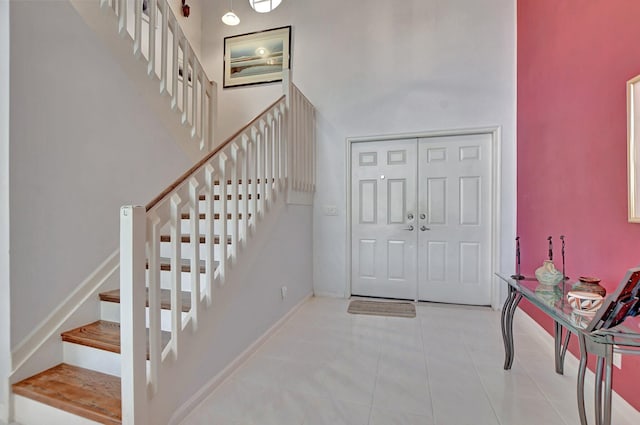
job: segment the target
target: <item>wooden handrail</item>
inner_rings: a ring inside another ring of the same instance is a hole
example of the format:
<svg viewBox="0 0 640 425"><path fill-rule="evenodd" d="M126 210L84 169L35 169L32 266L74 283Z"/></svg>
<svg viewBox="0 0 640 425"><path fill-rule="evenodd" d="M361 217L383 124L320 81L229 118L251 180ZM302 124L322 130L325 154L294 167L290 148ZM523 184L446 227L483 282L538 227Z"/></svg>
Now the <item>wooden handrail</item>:
<svg viewBox="0 0 640 425"><path fill-rule="evenodd" d="M239 130L230 137L222 144L216 148L189 169L151 201L146 206L146 211L149 211L177 187L186 180L201 167L205 165L212 157L223 149L251 126L267 112L274 107L286 97L284 94Z"/></svg>

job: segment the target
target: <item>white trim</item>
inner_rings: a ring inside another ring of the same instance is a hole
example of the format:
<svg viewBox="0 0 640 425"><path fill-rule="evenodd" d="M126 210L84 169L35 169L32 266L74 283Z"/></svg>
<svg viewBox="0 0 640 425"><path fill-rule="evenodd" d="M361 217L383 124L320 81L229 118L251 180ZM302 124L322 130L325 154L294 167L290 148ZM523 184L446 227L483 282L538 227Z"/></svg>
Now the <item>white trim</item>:
<svg viewBox="0 0 640 425"><path fill-rule="evenodd" d="M515 316L520 323L519 324L523 327L525 332L529 333L544 345L546 350L552 353L554 352L554 339L541 325L525 312L518 309L521 313ZM612 403L617 411L623 416L628 419L629 423L640 423L640 411L637 410L614 390L612 398ZM569 349L566 353L570 354L565 358L565 365L569 364L571 368L577 369L579 365L579 360ZM587 375L589 375L587 382L596 380L594 372L587 368ZM590 397L589 393L585 391L585 397ZM553 360L550 357L550 362Z"/></svg>
<svg viewBox="0 0 640 425"><path fill-rule="evenodd" d="M11 359L10 352L11 342L10 331L11 325L10 254L10 133L9 129L10 123L10 5L8 1L0 1L0 93L4 93L0 97L0 423L4 421L8 422L10 415L10 389L8 375L11 369Z"/></svg>
<svg viewBox="0 0 640 425"><path fill-rule="evenodd" d="M192 411L232 375L241 365L252 357L262 345L278 331L301 307L313 297L312 293L305 297L287 313L258 338L220 372L210 380L181 406L178 408L169 421L169 425L177 425L183 421L191 411Z"/></svg>
<svg viewBox="0 0 640 425"><path fill-rule="evenodd" d="M503 302L500 293L501 286L495 274L500 268L501 249L500 230L501 184L501 158L502 142L500 125L491 127L465 128L460 129L438 130L421 132L346 138L346 145L346 248L347 252L346 259L346 273L345 298L349 298L351 294L351 268L352 264L351 251L351 172L351 152L353 143L379 141L388 141L449 136L458 136L482 134L487 134L491 136L492 156L491 160L492 176L492 209L491 236L492 241L491 284L491 307L498 310Z"/></svg>
<svg viewBox="0 0 640 425"><path fill-rule="evenodd" d="M36 352L44 345L46 341L53 337L57 338L65 322L92 296L99 291L102 286L119 268L119 250L115 250L109 257L50 314L12 351L12 361L14 366L10 376L15 375Z"/></svg>

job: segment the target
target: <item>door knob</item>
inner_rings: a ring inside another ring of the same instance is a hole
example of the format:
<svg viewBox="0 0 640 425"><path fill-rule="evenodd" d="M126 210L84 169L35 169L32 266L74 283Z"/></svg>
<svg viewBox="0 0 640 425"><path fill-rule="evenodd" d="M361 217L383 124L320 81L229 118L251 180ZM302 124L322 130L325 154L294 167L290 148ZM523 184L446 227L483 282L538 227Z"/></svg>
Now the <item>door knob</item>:
<svg viewBox="0 0 640 425"><path fill-rule="evenodd" d="M403 230L412 231L414 230L414 226L413 225L409 225L408 228L403 229Z"/></svg>
<svg viewBox="0 0 640 425"><path fill-rule="evenodd" d="M423 231L429 230L431 229L427 227L423 225L423 226L420 227L420 230Z"/></svg>

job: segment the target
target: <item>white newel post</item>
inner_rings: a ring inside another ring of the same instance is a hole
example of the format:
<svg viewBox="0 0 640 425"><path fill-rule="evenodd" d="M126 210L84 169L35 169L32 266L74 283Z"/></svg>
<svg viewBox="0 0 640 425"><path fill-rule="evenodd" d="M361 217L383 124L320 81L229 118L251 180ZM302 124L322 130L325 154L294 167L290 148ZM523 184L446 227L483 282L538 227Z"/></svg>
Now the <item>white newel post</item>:
<svg viewBox="0 0 640 425"><path fill-rule="evenodd" d="M292 128L293 124L292 115L292 96L291 79L292 75L290 70L283 70L283 92L285 96L284 125L284 141L285 139L284 150L286 153L286 162L283 164L286 184L287 202L289 199L289 193L293 186L293 144L292 139L293 133Z"/></svg>
<svg viewBox="0 0 640 425"><path fill-rule="evenodd" d="M121 298L120 311L121 331L122 425L144 425L148 424L147 411L146 358L145 291L145 277L146 209L141 206L122 206L120 220L120 282Z"/></svg>

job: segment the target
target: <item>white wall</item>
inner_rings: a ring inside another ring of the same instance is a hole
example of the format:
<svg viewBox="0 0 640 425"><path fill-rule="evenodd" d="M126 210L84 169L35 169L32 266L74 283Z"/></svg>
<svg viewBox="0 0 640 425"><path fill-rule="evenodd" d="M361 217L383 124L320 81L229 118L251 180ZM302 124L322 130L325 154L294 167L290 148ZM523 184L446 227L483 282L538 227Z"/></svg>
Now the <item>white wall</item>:
<svg viewBox="0 0 640 425"><path fill-rule="evenodd" d="M182 15L182 0L168 0L168 2L181 27L189 42L198 56L201 57L201 43L202 19L203 15L202 0L187 0L186 4L190 6L190 16L187 18Z"/></svg>
<svg viewBox="0 0 640 425"><path fill-rule="evenodd" d="M318 108L318 180L314 211L314 289L317 294L344 296L348 281L345 259L348 254L346 243L346 138L352 137L500 125L502 129L501 234L501 270L511 270L515 221L515 2L511 0L427 0L348 2L337 0L285 0L275 11L263 15L252 12L246 1L234 1L234 9L242 21L238 27L221 26L218 21L227 7L226 3L206 2L203 16L203 65L220 85L219 142L232 133L280 95L280 84L222 90L223 37L287 25L293 25L292 58L293 80ZM338 205L338 217L323 216L323 205Z"/></svg>
<svg viewBox="0 0 640 425"><path fill-rule="evenodd" d="M195 405L184 405L188 400L193 401L192 395L202 388L304 298L312 294L312 211L310 206L287 205L280 210L273 209L259 225L255 235L236 267L229 271L230 280L224 286L214 288L212 306L201 319L200 329L206 329L206 335L196 333L197 341L190 332L184 332L182 341L189 345L179 352L179 361L164 370L159 379L160 394L151 401L149 417L152 424L161 424L174 414L188 413ZM281 295L281 286L287 286L288 290L285 300ZM184 408L176 412L180 405Z"/></svg>
<svg viewBox="0 0 640 425"><path fill-rule="evenodd" d="M145 204L189 167L189 162L145 103L122 70L77 13L66 1L11 2L11 120L10 125L11 259L11 343L14 348L78 285L117 248L119 207L124 204Z"/></svg>
<svg viewBox="0 0 640 425"><path fill-rule="evenodd" d="M0 151L0 423L7 420L8 392L8 375L11 369L10 356L10 268L9 245L10 232L9 201L9 96L10 81L9 76L10 36L9 1L0 1Z"/></svg>

